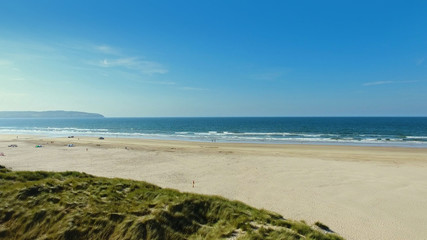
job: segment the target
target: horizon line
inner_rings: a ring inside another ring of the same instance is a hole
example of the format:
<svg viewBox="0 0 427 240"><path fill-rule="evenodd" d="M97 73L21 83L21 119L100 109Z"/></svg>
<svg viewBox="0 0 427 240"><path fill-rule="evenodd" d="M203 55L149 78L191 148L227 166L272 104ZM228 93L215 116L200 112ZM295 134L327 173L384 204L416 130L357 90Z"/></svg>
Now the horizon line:
<svg viewBox="0 0 427 240"><path fill-rule="evenodd" d="M345 118L358 117L362 118L379 117L427 117L427 115L404 115L400 116L392 115L375 115L369 116L371 115L349 116L342 116L338 115L332 116L296 116L298 115L292 116L106 116L104 115L105 118L339 118Z"/></svg>

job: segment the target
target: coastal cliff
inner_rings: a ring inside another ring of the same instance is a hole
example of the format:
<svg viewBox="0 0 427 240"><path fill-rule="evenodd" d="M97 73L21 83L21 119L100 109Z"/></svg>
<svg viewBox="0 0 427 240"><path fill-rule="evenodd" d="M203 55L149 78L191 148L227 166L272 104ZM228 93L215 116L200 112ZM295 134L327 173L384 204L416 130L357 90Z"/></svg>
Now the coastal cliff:
<svg viewBox="0 0 427 240"><path fill-rule="evenodd" d="M56 111L0 111L0 118L104 118L104 116L100 114L96 113L92 113L73 111L65 111L60 110Z"/></svg>

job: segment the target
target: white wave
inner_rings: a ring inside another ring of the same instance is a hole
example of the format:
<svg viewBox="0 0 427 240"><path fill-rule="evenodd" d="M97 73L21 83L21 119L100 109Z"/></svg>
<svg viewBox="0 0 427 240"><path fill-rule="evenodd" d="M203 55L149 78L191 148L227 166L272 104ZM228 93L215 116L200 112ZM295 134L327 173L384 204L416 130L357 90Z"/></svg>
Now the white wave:
<svg viewBox="0 0 427 240"><path fill-rule="evenodd" d="M427 136L407 136L407 138L414 139L427 139Z"/></svg>
<svg viewBox="0 0 427 240"><path fill-rule="evenodd" d="M335 134L321 134L278 132L249 132L237 133L225 131L223 132L216 131L200 132L189 132L185 131L168 133L155 133L133 132L121 132L102 128L96 129L80 128L66 127L62 128L56 127L33 127L28 128L0 127L0 134L22 134L58 137L70 135L116 137L158 139L173 139L193 141L209 141L213 140L227 142L248 142L271 143L310 143L319 144L323 143L330 144L367 144L372 145L379 144L388 145L392 144L405 145L414 145L427 146L426 140L427 136L409 136L405 139L389 136L361 135L353 137L346 137Z"/></svg>

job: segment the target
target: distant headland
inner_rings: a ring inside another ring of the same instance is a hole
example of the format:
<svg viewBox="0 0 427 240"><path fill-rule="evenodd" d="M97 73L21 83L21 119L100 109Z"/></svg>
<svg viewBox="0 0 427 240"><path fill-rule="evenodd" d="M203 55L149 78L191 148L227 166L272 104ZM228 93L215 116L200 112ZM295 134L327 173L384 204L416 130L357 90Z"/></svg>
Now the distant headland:
<svg viewBox="0 0 427 240"><path fill-rule="evenodd" d="M92 113L73 111L65 111L60 110L56 111L0 111L0 118L104 118L104 116L100 114L96 113Z"/></svg>

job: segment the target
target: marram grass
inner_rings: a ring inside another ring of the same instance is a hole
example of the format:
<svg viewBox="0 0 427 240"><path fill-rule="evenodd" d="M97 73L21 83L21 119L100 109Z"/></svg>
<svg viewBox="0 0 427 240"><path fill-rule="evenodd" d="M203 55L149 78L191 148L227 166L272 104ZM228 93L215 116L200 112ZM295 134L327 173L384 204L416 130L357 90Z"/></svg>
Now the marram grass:
<svg viewBox="0 0 427 240"><path fill-rule="evenodd" d="M0 239L62 239L66 240L83 239L220 239L343 239L335 234L329 233L316 226L309 226L302 222L288 220L277 214L264 210L259 210L237 201L230 201L220 197L185 193L169 189L164 189L148 183L137 181L96 177L84 173L72 172L15 172L0 166Z"/></svg>

